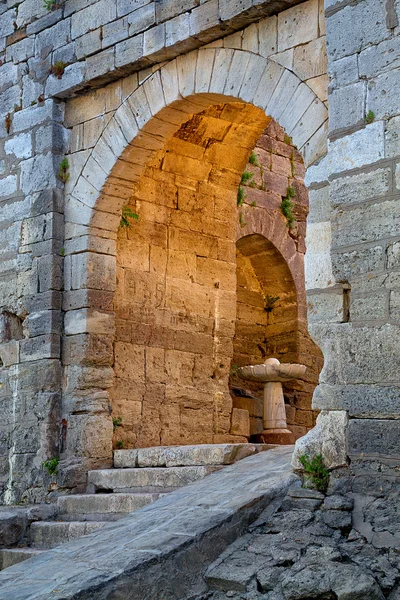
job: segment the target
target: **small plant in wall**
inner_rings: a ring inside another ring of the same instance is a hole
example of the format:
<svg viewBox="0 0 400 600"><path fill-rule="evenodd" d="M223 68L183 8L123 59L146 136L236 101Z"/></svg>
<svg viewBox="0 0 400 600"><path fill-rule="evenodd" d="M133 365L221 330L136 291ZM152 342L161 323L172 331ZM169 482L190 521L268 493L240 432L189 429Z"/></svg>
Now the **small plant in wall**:
<svg viewBox="0 0 400 600"><path fill-rule="evenodd" d="M237 376L240 366L237 364L233 363L232 365L231 363L230 374L232 376Z"/></svg>
<svg viewBox="0 0 400 600"><path fill-rule="evenodd" d="M258 160L258 156L257 155L253 150L250 155L249 160L248 162L254 166L260 167Z"/></svg>
<svg viewBox="0 0 400 600"><path fill-rule="evenodd" d="M60 460L58 456L43 462L43 467L47 472L49 475L56 476L58 473L58 467Z"/></svg>
<svg viewBox="0 0 400 600"><path fill-rule="evenodd" d="M65 157L61 162L59 166L58 177L64 184L69 180L70 175L68 171L69 171L69 163L68 161Z"/></svg>
<svg viewBox="0 0 400 600"><path fill-rule="evenodd" d="M305 473L305 487L310 487L311 486L324 494L327 490L329 481L329 472L324 463L322 455L318 454L312 458L307 454L299 455L299 463L303 466Z"/></svg>
<svg viewBox="0 0 400 600"><path fill-rule="evenodd" d="M115 445L116 447L116 449L122 449L124 448L124 444L123 440L117 440Z"/></svg>
<svg viewBox="0 0 400 600"><path fill-rule="evenodd" d="M129 206L125 205L122 208L122 214L120 222L120 228L127 228L131 227L131 219L137 220L139 219L139 215L132 210Z"/></svg>
<svg viewBox="0 0 400 600"><path fill-rule="evenodd" d="M291 137L289 135L285 134L284 137L284 143L288 145L292 145L293 142Z"/></svg>
<svg viewBox="0 0 400 600"><path fill-rule="evenodd" d="M52 11L55 7L57 2L56 0L43 0L43 2L44 8L48 10L48 11Z"/></svg>
<svg viewBox="0 0 400 600"><path fill-rule="evenodd" d="M62 61L57 61L52 65L50 69L50 73L54 75L57 79L61 79L65 71L65 69L67 65Z"/></svg>
<svg viewBox="0 0 400 600"><path fill-rule="evenodd" d="M282 200L280 207L281 212L285 217L287 221L287 225L290 229L295 221L295 218L292 212L295 206L291 199L295 197L295 190L292 186L288 186L286 196Z"/></svg>
<svg viewBox="0 0 400 600"><path fill-rule="evenodd" d="M116 431L117 427L121 427L122 425L122 418L120 417L112 417L113 426L113 430Z"/></svg>
<svg viewBox="0 0 400 600"><path fill-rule="evenodd" d="M267 295L264 296L264 308L265 312L270 313L272 312L275 307L275 303L281 298L279 297L274 297L267 294Z"/></svg>
<svg viewBox="0 0 400 600"><path fill-rule="evenodd" d="M375 113L371 110L370 110L366 113L365 120L367 124L369 124L373 123L375 120Z"/></svg>

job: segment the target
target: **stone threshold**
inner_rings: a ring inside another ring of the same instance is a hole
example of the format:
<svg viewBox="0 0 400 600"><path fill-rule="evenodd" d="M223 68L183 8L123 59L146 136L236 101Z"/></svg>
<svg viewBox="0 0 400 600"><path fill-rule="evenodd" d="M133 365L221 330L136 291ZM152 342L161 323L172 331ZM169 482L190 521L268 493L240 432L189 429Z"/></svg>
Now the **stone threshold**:
<svg viewBox="0 0 400 600"><path fill-rule="evenodd" d="M109 524L100 530L9 568L0 573L0 600L84 600L95 599L134 600L147 598L176 600L203 592L207 586L202 576L206 568L234 541L243 534L246 529L273 500L284 497L290 485L296 478L291 469L292 446L280 446L244 459L201 480L179 489L120 520Z"/></svg>

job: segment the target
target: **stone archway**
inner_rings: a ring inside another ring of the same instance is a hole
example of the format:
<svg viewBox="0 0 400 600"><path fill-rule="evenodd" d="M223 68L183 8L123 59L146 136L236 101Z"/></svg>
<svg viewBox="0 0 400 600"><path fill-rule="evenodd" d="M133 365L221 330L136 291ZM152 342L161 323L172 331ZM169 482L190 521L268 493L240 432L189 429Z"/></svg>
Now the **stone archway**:
<svg viewBox="0 0 400 600"><path fill-rule="evenodd" d="M278 64L246 51L222 49L202 49L171 61L148 79L122 104L108 124L84 166L80 177L66 201L66 232L65 289L70 292L65 319L63 416L64 430L63 458L74 457L67 471L66 485L79 485L86 468L109 464L112 457L111 448L112 428L109 391L113 383L113 339L115 332L114 296L116 285L116 241L122 208L131 197L132 189L148 164L189 117L219 103L242 102L262 110L263 114L277 118L310 162L320 156L327 110L311 90L292 73ZM265 124L256 126L246 139L240 134L229 150L236 144L238 149L234 171L236 175L230 180L236 187L250 151Z"/></svg>

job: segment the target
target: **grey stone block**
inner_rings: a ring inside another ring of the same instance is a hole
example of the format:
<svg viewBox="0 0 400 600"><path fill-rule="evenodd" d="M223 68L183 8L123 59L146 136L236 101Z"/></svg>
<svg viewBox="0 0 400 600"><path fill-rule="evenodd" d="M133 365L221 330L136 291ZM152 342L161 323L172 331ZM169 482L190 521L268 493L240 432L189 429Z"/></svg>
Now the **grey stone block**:
<svg viewBox="0 0 400 600"><path fill-rule="evenodd" d="M349 511L353 509L354 504L354 500L350 497L338 495L331 495L326 498L324 502L324 508L327 510L336 510Z"/></svg>
<svg viewBox="0 0 400 600"><path fill-rule="evenodd" d="M78 62L66 67L62 78L60 79L52 75L46 80L45 93L46 97L63 97L61 98L71 97L74 93L82 84L85 80L86 76L86 64L82 62Z"/></svg>
<svg viewBox="0 0 400 600"><path fill-rule="evenodd" d="M388 158L395 158L399 156L400 152L399 146L400 140L400 117L394 117L387 121L386 125L385 136L385 156Z"/></svg>
<svg viewBox="0 0 400 600"><path fill-rule="evenodd" d="M387 320L389 305L389 295L388 290L376 291L378 290L374 290L369 294L364 293L364 296L359 296L351 295L350 312L351 321L355 323L357 322L361 323L374 320L381 321Z"/></svg>
<svg viewBox="0 0 400 600"><path fill-rule="evenodd" d="M355 417L366 417L377 418L384 415L388 417L396 418L400 417L400 388L395 386L385 385L385 386L357 383L359 384L335 385L320 384L317 388L313 398L313 408L317 410L323 409L334 410L343 410L348 411L349 415Z"/></svg>
<svg viewBox="0 0 400 600"><path fill-rule="evenodd" d="M323 457L326 468L335 468L343 466L347 464L346 440L347 414L343 411L330 411L324 410L317 416L316 426L303 437L297 440L292 459L292 465L295 470L299 471L303 471L303 467L298 458L305 454L312 456L320 453Z"/></svg>
<svg viewBox="0 0 400 600"><path fill-rule="evenodd" d="M400 420L378 419L374 420L370 419L352 419L349 421L348 442L349 454L357 456L380 455L400 459Z"/></svg>
<svg viewBox="0 0 400 600"><path fill-rule="evenodd" d="M358 82L359 78L358 69L357 55L351 55L338 60L330 61L328 63L328 70L331 80L329 85L330 89L334 89L340 87L353 83Z"/></svg>
<svg viewBox="0 0 400 600"><path fill-rule="evenodd" d="M11 510L0 510L0 548L15 546L24 538L26 532L27 520L24 511L20 510L15 511Z"/></svg>
<svg viewBox="0 0 400 600"><path fill-rule="evenodd" d="M312 324L312 335L323 350L325 358L325 366L320 376L320 383L349 385L353 384L382 385L398 384L396 373L394 358L400 350L399 326L389 324L385 324L379 327L353 327L349 324L328 325ZM332 347L333 336L335 336L335 348Z"/></svg>
<svg viewBox="0 0 400 600"><path fill-rule="evenodd" d="M397 200L383 202L347 211L337 211L333 213L332 228L332 248L337 249L351 245L366 242L373 242L380 239L397 235L400 228L400 211L397 210Z"/></svg>
<svg viewBox="0 0 400 600"><path fill-rule="evenodd" d="M70 39L71 31L71 20L68 18L61 20L53 26L45 29L35 37L35 48L36 54L44 58L52 51L68 43Z"/></svg>
<svg viewBox="0 0 400 600"><path fill-rule="evenodd" d="M20 345L20 356L21 362L34 361L50 358L60 358L60 340L58 335L54 334L48 334L25 340L21 340Z"/></svg>
<svg viewBox="0 0 400 600"><path fill-rule="evenodd" d="M24 332L26 336L30 338L51 333L61 334L61 328L62 322L61 315L61 311L50 310L48 311L32 312L24 321Z"/></svg>
<svg viewBox="0 0 400 600"><path fill-rule="evenodd" d="M131 38L116 45L115 50L115 64L116 68L125 66L133 62L139 61L143 56L143 34L139 34Z"/></svg>
<svg viewBox="0 0 400 600"><path fill-rule="evenodd" d="M399 266L400 264L400 241L398 242L394 242L388 246L387 253L387 267L390 268L395 268Z"/></svg>
<svg viewBox="0 0 400 600"><path fill-rule="evenodd" d="M88 32L82 36L76 39L75 44L76 52L76 56L78 60L97 52L102 49L101 28L94 29L96 30ZM105 47L109 45L108 43L109 37L109 29L107 29L104 35L105 37ZM114 24L112 23L110 24L106 24L103 29L109 28Z"/></svg>
<svg viewBox="0 0 400 600"><path fill-rule="evenodd" d="M0 571L8 568L23 561L31 558L40 554L41 550L36 550L29 548L18 548L14 549L6 549L0 550Z"/></svg>
<svg viewBox="0 0 400 600"><path fill-rule="evenodd" d="M330 105L329 116L329 125L331 134L334 131L357 126L364 122L364 118L366 90L366 82L359 82L333 90L329 98ZM344 105L346 108L344 111Z"/></svg>
<svg viewBox="0 0 400 600"><path fill-rule="evenodd" d="M309 293L307 295L308 318L309 323L320 322L343 322L345 319L346 313L344 309L344 298L343 289L337 289L333 288L326 293L315 294Z"/></svg>
<svg viewBox="0 0 400 600"><path fill-rule="evenodd" d="M379 245L374 246L345 252L332 252L331 256L332 262L332 269L336 280L343 281L351 281L361 275L382 271L385 265L385 248Z"/></svg>
<svg viewBox="0 0 400 600"><path fill-rule="evenodd" d="M381 167L354 175L348 175L333 179L330 183L329 191L330 201L333 207L344 206L361 203L376 198L382 198L392 192L392 170L390 166L385 167Z"/></svg>
<svg viewBox="0 0 400 600"><path fill-rule="evenodd" d="M33 522L30 528L30 541L33 548L48 549L56 547L79 537L87 535L102 528L107 523L91 521L93 522Z"/></svg>
<svg viewBox="0 0 400 600"><path fill-rule="evenodd" d="M369 79L390 70L398 69L400 65L400 50L398 46L396 37L382 41L381 43L371 46L360 53L358 59L360 77Z"/></svg>
<svg viewBox="0 0 400 600"><path fill-rule="evenodd" d="M135 10L127 15L127 21L129 28L129 36L142 32L152 26L155 22L155 3L149 3L142 7Z"/></svg>
<svg viewBox="0 0 400 600"><path fill-rule="evenodd" d="M399 114L400 110L396 100L398 87L400 84L400 70L396 69L378 76L368 83L368 99L366 108L367 112L372 109L377 119L387 119Z"/></svg>
<svg viewBox="0 0 400 600"><path fill-rule="evenodd" d="M38 155L21 163L21 186L22 190L25 194L29 194L43 190L47 188L53 188L57 187L58 181L56 177L56 162L51 153L44 155Z"/></svg>
<svg viewBox="0 0 400 600"><path fill-rule="evenodd" d="M88 481L89 489L93 488L98 491L105 490L132 492L143 490L147 492L170 491L174 489L191 483L208 475L221 467L209 466L201 466L197 467L175 467L167 469L154 467L150 468L130 469L131 468L121 469L90 471L88 475Z"/></svg>
<svg viewBox="0 0 400 600"><path fill-rule="evenodd" d="M326 186L321 188L309 190L309 198L310 210L309 214L307 218L307 223L316 223L329 221L331 211L331 207L329 195L329 188L330 187Z"/></svg>
<svg viewBox="0 0 400 600"><path fill-rule="evenodd" d="M135 511L157 500L163 494L139 494L93 494L64 496L59 498L57 503L58 505L60 518L65 521L103 521L116 520L127 514Z"/></svg>
<svg viewBox="0 0 400 600"><path fill-rule="evenodd" d="M116 17L116 3L111 3L106 0L101 0L73 14L71 19L71 35L72 39L80 37L89 31L97 28L115 19Z"/></svg>
<svg viewBox="0 0 400 600"><path fill-rule="evenodd" d="M378 43L387 37L388 33L386 26L386 4L385 0L366 0L360 4L347 6L341 10L327 17L327 38L328 56L333 60L354 54L361 50L366 46L370 44Z"/></svg>

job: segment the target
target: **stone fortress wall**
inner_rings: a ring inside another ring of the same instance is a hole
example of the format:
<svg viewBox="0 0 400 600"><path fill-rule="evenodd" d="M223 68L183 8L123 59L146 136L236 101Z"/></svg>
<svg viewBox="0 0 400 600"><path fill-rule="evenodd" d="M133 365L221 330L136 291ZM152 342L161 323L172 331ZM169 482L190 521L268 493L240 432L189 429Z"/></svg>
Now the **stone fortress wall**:
<svg viewBox="0 0 400 600"><path fill-rule="evenodd" d="M135 344L126 316L121 279L122 270L135 266L154 282L155 307L158 287L152 264L164 265L166 236L176 235L165 227L175 199L190 208L172 226L201 240L190 207L191 193L202 187L205 211L213 212L207 227L233 232L224 246L223 235L195 256L177 256L183 247L168 246L169 269L178 271L178 291L169 296L173 307L191 276L214 297L197 343L211 344L210 326L215 335L215 281L226 275L226 314L233 314L236 193L249 155L272 117L302 154L311 206L307 225L306 283L308 291L310 333L324 354L324 365L312 408L324 411L319 425L343 444L339 462L345 460L344 435L350 455L377 453L397 457L396 435L399 413L399 393L397 369L399 284L398 135L400 109L396 98L398 9L392 1L324 2L206 0L153 2L68 0L47 11L41 0L9 1L1 7L2 65L0 69L1 116L0 243L1 369L0 478L3 503L42 500L41 466L44 459L61 454L60 487L80 488L87 468L111 464L113 428L109 403L119 403L118 378L142 396L131 401L125 423L137 413L150 415L151 424L160 417L156 400L166 393L164 381L142 372L146 351L149 371L165 372L166 350L174 353L171 369L183 358L178 374L189 372L193 388L196 367L178 353L212 356L212 364L200 367L201 374L224 364L204 396L190 402L211 403L214 417L206 436L243 434L243 408L237 407L235 429L229 383L226 351L235 331L228 319L210 349L193 353L193 336L176 326L172 346L147 344L145 349L122 346L143 346L148 315L140 311L134 295L144 295L137 276L129 291L131 315L140 316L143 335ZM192 117L203 112L217 130L211 150L203 148L204 130L196 143L177 134ZM137 204L145 236L130 245L129 232L118 233L122 207ZM157 194L151 181L138 199L131 196L145 186L149 170L162 174L164 211L151 201ZM236 225L239 235L273 235L253 228L250 221L262 208L246 205L244 228ZM172 402L164 420L192 427L196 422ZM288 245L294 244L276 204L274 209ZM129 350L132 379L120 376ZM212 112L217 104L227 117L224 128ZM64 184L61 160L67 155L69 180ZM130 439L126 442L150 444L163 438ZM219 219L220 201L225 200L227 219ZM151 315L159 333L161 314ZM164 443L176 443L177 438L165 436ZM182 307L177 307L175 319L181 318ZM168 169L169 153L176 152Z"/></svg>

